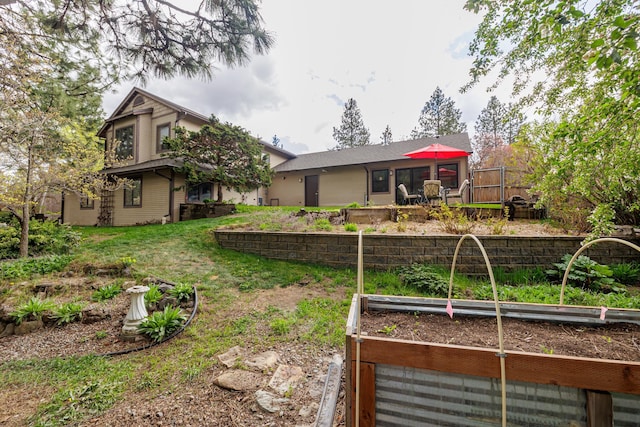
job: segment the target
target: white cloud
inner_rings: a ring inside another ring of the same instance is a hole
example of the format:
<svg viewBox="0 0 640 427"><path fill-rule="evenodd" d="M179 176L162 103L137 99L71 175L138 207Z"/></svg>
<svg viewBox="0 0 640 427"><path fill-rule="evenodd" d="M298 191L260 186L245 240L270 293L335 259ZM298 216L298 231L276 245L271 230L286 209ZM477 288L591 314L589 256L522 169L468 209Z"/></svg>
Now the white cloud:
<svg viewBox="0 0 640 427"><path fill-rule="evenodd" d="M212 82L178 79L170 81L153 81L144 89L205 115L213 114L244 127L269 142L277 134L287 150L299 153L325 150L335 145L332 135L332 128L339 125L346 100L353 98L357 101L365 124L370 130L372 142L377 143L385 127L390 125L395 140L408 135L417 124L420 111L438 85L463 112L463 120L473 122L490 97L481 86L462 95L458 89L467 82L471 59L466 56L467 46L481 18L463 9L464 0L405 0L393 3L373 0L327 0L320 2L292 0L262 2L262 12L266 28L274 33L276 44L267 56L255 58L248 67L218 71ZM117 95L105 97L105 111L109 114L131 87L124 84Z"/></svg>

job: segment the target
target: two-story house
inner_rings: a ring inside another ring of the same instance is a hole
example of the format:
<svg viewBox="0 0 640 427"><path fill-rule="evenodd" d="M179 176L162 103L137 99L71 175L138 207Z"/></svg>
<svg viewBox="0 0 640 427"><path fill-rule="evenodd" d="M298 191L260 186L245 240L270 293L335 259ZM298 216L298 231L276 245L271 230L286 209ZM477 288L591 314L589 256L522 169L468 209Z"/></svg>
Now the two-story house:
<svg viewBox="0 0 640 427"><path fill-rule="evenodd" d="M70 193L64 195L62 210L62 222L76 225L111 225L115 226L178 221L181 204L215 198L214 186L210 183L193 186L186 185L185 178L177 169L181 166L180 160L165 157L168 147L162 143L165 136L174 136L174 129L179 126L195 132L208 122L207 117L138 88L133 88L105 122L99 132L99 137L104 140L106 149L113 149L115 160L112 166L103 170L106 175L127 178L129 185L114 191L104 190L96 200ZM257 205L267 198L267 189L259 189L249 193L240 193L225 190L224 198L235 202ZM268 154L271 167L296 156L271 144L263 143L263 153Z"/></svg>
<svg viewBox="0 0 640 427"><path fill-rule="evenodd" d="M195 186L186 186L185 177L179 172L180 160L165 157L168 147L163 144L164 136L173 136L177 125L196 132L209 121L207 117L138 88L134 88L105 122L99 133L107 149L114 148L116 162L104 171L106 175L127 178L129 185L114 191L104 190L96 201L73 194L64 194L62 213L62 222L77 225L129 225L180 221L180 205L215 198L214 185L207 183ZM383 205L401 203L402 197L397 189L403 183L410 193L420 191L424 180L439 179L444 187L453 189L459 186L469 174L467 155L438 162L431 159L411 159L403 154L437 143L472 152L468 134L462 134L394 142L388 145L370 145L355 148L297 155L263 142L263 153L268 155L275 174L272 186L241 194L225 190L224 199L237 203L298 206L342 206L352 203Z"/></svg>

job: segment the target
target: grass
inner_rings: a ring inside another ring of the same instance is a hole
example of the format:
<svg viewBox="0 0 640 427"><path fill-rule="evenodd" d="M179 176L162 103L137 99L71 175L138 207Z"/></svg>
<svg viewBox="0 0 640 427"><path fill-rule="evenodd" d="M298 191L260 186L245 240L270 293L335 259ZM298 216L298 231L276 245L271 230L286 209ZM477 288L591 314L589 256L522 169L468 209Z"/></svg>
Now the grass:
<svg viewBox="0 0 640 427"><path fill-rule="evenodd" d="M118 228L85 227L77 228L83 238L80 248L76 251L72 265L118 265L126 257L137 261L131 265L133 280L151 276L196 286L200 301L199 311L191 326L173 340L149 351L113 358L89 357L0 363L0 382L7 388L38 388L45 391L42 402L28 423L32 425L68 425L98 414L122 399L129 393L145 393L152 397L199 381L216 362L216 356L237 344L258 351L279 343L297 342L313 348L342 352L346 318L355 286L356 272L352 270L274 260L222 249L214 241L211 231L218 226L247 222L247 216L263 215L267 222L270 212L294 212L300 208L264 208L240 206L240 213L234 216L190 221L173 224ZM506 300L534 299L538 302L558 302L560 286L538 283L539 271L510 274L498 272L500 296ZM302 285L323 291L322 295L301 300L288 310L270 305L260 309L249 303L239 305L241 301L248 301L262 289L283 289ZM424 295L416 287L403 283L394 271L366 271L364 287L367 293L419 296ZM567 287L566 296L568 303L640 308L639 296L632 294L594 294ZM490 285L455 274L455 298L469 297L491 298ZM0 304L4 294L17 292L10 282L0 281ZM449 269L436 267L435 272L449 283ZM100 331L90 338L101 338Z"/></svg>

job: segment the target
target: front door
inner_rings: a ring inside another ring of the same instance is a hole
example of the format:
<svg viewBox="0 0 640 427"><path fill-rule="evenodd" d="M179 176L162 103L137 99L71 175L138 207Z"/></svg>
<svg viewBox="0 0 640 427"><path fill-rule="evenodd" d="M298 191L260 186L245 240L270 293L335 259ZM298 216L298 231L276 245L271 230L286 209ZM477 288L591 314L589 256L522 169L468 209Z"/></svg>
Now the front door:
<svg viewBox="0 0 640 427"><path fill-rule="evenodd" d="M305 176L305 206L312 206L316 207L319 206L319 184L318 175L312 175L308 176Z"/></svg>

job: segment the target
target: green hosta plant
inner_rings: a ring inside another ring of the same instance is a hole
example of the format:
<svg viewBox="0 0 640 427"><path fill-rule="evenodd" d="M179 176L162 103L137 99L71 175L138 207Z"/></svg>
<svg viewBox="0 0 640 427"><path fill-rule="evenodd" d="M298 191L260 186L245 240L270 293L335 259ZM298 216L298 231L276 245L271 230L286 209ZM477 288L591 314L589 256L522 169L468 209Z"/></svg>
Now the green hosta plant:
<svg viewBox="0 0 640 427"><path fill-rule="evenodd" d="M93 301L102 302L113 298L121 293L123 289L119 285L115 284L109 284L111 285L106 285L100 288L93 293L91 298Z"/></svg>
<svg viewBox="0 0 640 427"><path fill-rule="evenodd" d="M53 317L58 325L66 324L78 320L82 317L82 311L84 307L83 303L75 302L69 302L63 304L57 308L53 312Z"/></svg>
<svg viewBox="0 0 640 427"><path fill-rule="evenodd" d="M159 342L180 328L186 320L186 316L182 312L181 308L175 308L168 306L163 310L155 312L141 323L138 327L142 333L150 337L154 341Z"/></svg>
<svg viewBox="0 0 640 427"><path fill-rule="evenodd" d="M182 283L178 283L172 288L167 292L172 296L178 300L178 302L188 301L192 296L194 291L192 286L187 284Z"/></svg>
<svg viewBox="0 0 640 427"><path fill-rule="evenodd" d="M155 304L160 301L163 297L163 294L158 286L152 283L149 287L149 291L146 292L144 297L147 307L151 305Z"/></svg>
<svg viewBox="0 0 640 427"><path fill-rule="evenodd" d="M42 300L36 297L32 297L30 300L20 306L13 312L11 314L17 324L21 324L25 320L40 320L45 312L52 310L55 306L53 302L48 300Z"/></svg>

